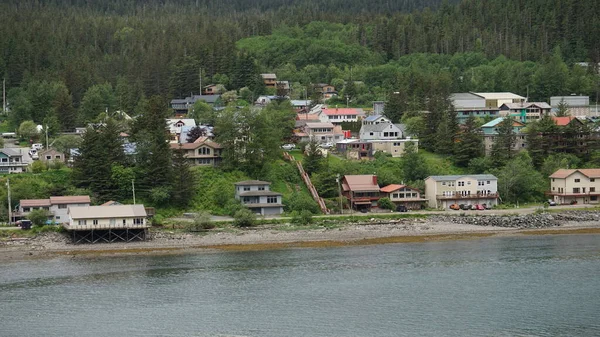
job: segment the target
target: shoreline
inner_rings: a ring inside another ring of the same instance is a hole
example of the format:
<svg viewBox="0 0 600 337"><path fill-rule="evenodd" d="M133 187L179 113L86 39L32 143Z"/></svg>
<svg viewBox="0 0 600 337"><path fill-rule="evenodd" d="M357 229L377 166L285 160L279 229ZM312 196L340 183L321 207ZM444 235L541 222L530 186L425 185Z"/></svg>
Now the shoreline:
<svg viewBox="0 0 600 337"><path fill-rule="evenodd" d="M292 231L262 227L247 229L240 229L230 232L209 231L201 234L183 233L173 233L161 231L152 233L153 240L127 243L104 243L75 245L69 242L67 237L58 233L46 233L29 240L20 240L9 242L0 242L0 263L19 262L29 260L65 257L78 258L88 258L118 256L191 254L231 251L252 251L303 248L329 248L366 245L435 242L457 240L468 240L488 238L540 235L600 234L600 221L569 221L559 226L538 228L513 228L481 226L448 222L437 222L418 220L409 220L392 223L378 224L346 224L339 228L300 229Z"/></svg>

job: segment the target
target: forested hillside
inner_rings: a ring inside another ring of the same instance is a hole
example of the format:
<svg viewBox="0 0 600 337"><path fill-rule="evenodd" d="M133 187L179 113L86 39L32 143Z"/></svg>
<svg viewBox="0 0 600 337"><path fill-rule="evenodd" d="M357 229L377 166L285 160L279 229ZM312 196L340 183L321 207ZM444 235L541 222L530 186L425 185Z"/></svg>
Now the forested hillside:
<svg viewBox="0 0 600 337"><path fill-rule="evenodd" d="M529 89L534 98L547 99L548 94L568 94L572 92L594 95L597 85L584 78L586 70L571 68L575 61L600 61L600 2L593 0L499 0L427 1L281 0L178 0L164 1L118 0L96 1L83 0L57 1L10 0L0 3L0 76L6 79L11 104L19 113L14 125L27 118L40 122L54 109L63 128L94 117L100 107L133 111L140 97L159 94L166 99L199 92L200 70L205 84L212 82L224 84L229 90L248 86L258 95L262 89L252 87L258 73L277 71L280 78L294 81L303 87L314 81L363 81L367 87L358 89L357 96L363 95L363 101L378 99L408 80L409 85L430 87L430 77L440 81L444 90L511 90L524 94ZM555 90L552 86L536 84L535 74L542 75L540 68L551 62L555 47L560 48L558 69L569 77ZM98 97L110 97L99 104L85 104L84 96L91 87Z"/></svg>

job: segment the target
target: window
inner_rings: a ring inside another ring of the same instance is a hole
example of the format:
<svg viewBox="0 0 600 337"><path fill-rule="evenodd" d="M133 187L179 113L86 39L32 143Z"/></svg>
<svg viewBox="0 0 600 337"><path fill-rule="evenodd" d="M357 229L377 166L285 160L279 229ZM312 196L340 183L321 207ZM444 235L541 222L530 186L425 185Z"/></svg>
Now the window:
<svg viewBox="0 0 600 337"><path fill-rule="evenodd" d="M590 178L590 182L595 182L595 178Z"/></svg>
<svg viewBox="0 0 600 337"><path fill-rule="evenodd" d="M61 159L61 156L60 155L56 155L55 158L56 159Z"/></svg>
<svg viewBox="0 0 600 337"><path fill-rule="evenodd" d="M597 201L598 200L597 196L590 196L590 200L593 201Z"/></svg>
<svg viewBox="0 0 600 337"><path fill-rule="evenodd" d="M30 208L28 207L23 207L23 212L29 212L30 210Z"/></svg>
<svg viewBox="0 0 600 337"><path fill-rule="evenodd" d="M125 226L127 224L126 219L123 219L122 222L123 225Z"/></svg>
<svg viewBox="0 0 600 337"><path fill-rule="evenodd" d="M489 181L487 181L488 186L491 182Z"/></svg>
<svg viewBox="0 0 600 337"><path fill-rule="evenodd" d="M52 158L51 155L46 155L46 159L49 160L53 159Z"/></svg>
<svg viewBox="0 0 600 337"><path fill-rule="evenodd" d="M271 204L272 203L277 203L277 197L267 197L267 203Z"/></svg>
<svg viewBox="0 0 600 337"><path fill-rule="evenodd" d="M60 209L66 209L67 207L67 205L65 204L59 204L58 207Z"/></svg>
<svg viewBox="0 0 600 337"><path fill-rule="evenodd" d="M467 181L467 185L471 185L471 181Z"/></svg>
<svg viewBox="0 0 600 337"><path fill-rule="evenodd" d="M248 186L246 186L242 189L245 191L250 191L250 187Z"/></svg>
<svg viewBox="0 0 600 337"><path fill-rule="evenodd" d="M98 220L96 219L93 220L93 225L98 225Z"/></svg>
<svg viewBox="0 0 600 337"><path fill-rule="evenodd" d="M575 183L579 183L580 181L580 179L575 179L575 181L574 179Z"/></svg>
<svg viewBox="0 0 600 337"><path fill-rule="evenodd" d="M446 184L446 182L442 182L442 185L445 186Z"/></svg>
<svg viewBox="0 0 600 337"><path fill-rule="evenodd" d="M580 193L580 188L573 188L573 193Z"/></svg>
<svg viewBox="0 0 600 337"><path fill-rule="evenodd" d="M78 223L78 225L86 225L86 220L79 220Z"/></svg>
<svg viewBox="0 0 600 337"><path fill-rule="evenodd" d="M590 193L595 192L595 187L590 187L589 191Z"/></svg>
<svg viewBox="0 0 600 337"><path fill-rule="evenodd" d="M458 186L465 186L463 181L459 181L458 184Z"/></svg>
<svg viewBox="0 0 600 337"><path fill-rule="evenodd" d="M114 219L109 219L109 225L114 226L115 226L116 222L117 221L113 218Z"/></svg>
<svg viewBox="0 0 600 337"><path fill-rule="evenodd" d="M133 221L134 224L137 225L142 225L143 223L143 218L134 218Z"/></svg>
<svg viewBox="0 0 600 337"><path fill-rule="evenodd" d="M260 191L264 191L265 189L265 187L263 186L259 186L258 189Z"/></svg>
<svg viewBox="0 0 600 337"><path fill-rule="evenodd" d="M478 186L484 186L484 181L478 181Z"/></svg>

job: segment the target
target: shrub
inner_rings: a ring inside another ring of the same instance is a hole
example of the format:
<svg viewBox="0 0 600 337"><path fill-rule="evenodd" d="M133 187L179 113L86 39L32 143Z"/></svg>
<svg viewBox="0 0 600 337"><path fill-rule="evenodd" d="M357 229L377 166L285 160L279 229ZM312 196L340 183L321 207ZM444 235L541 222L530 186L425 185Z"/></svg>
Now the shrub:
<svg viewBox="0 0 600 337"><path fill-rule="evenodd" d="M303 210L300 212L293 212L291 221L293 224L302 225L306 225L311 224L313 220L311 212L307 210Z"/></svg>
<svg viewBox="0 0 600 337"><path fill-rule="evenodd" d="M378 207L382 209L387 209L391 210L395 209L395 206L393 202L388 198L382 198L378 200Z"/></svg>
<svg viewBox="0 0 600 337"><path fill-rule="evenodd" d="M190 230L194 230L196 231L206 229L210 229L215 228L215 225L211 218L211 217L210 213L203 211L204 212L197 213L194 217L194 219L192 223L188 228Z"/></svg>
<svg viewBox="0 0 600 337"><path fill-rule="evenodd" d="M47 168L43 161L35 160L31 165L31 171L34 173L42 173L42 172L47 170Z"/></svg>
<svg viewBox="0 0 600 337"><path fill-rule="evenodd" d="M45 225L45 224L48 219L48 215L49 215L48 211L41 209L35 209L37 210L33 210L29 213L28 218L32 223L35 226L41 226Z"/></svg>
<svg viewBox="0 0 600 337"><path fill-rule="evenodd" d="M244 208L239 210L235 213L234 218L233 225L237 227L251 227L255 225L256 223L256 216L253 212L248 209Z"/></svg>

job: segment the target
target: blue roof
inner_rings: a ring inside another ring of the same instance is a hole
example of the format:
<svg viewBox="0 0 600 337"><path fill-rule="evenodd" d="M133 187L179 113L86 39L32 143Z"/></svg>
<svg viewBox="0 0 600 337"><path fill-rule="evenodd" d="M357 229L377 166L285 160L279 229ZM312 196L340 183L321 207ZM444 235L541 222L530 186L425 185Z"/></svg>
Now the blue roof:
<svg viewBox="0 0 600 337"><path fill-rule="evenodd" d="M487 127L494 127L501 123L505 118L506 117L499 117L495 119L483 125L482 124L482 128Z"/></svg>

